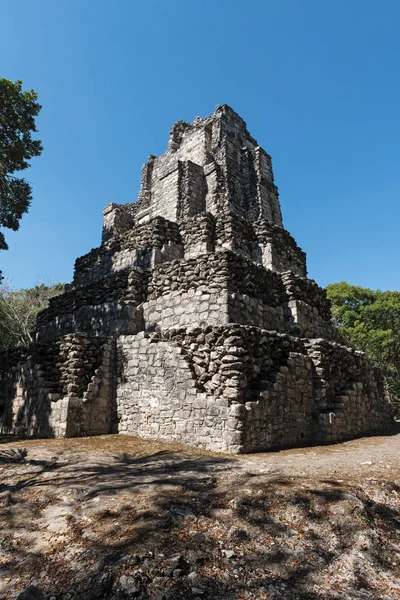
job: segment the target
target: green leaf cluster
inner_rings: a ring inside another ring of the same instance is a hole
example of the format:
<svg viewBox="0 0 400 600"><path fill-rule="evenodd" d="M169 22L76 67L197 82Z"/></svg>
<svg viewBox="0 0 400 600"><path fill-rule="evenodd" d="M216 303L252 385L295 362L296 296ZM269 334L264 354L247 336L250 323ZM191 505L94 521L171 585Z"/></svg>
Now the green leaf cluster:
<svg viewBox="0 0 400 600"><path fill-rule="evenodd" d="M15 291L3 284L0 288L0 351L6 350L11 347L20 346L25 346L33 341L36 324L36 317L39 312L47 307L51 298L64 292L64 284L58 284L47 286L44 284L36 285L32 288L23 289Z"/></svg>
<svg viewBox="0 0 400 600"><path fill-rule="evenodd" d="M400 292L375 290L351 285L346 282L341 282L327 286L327 295L332 304L332 319L346 341L358 349L366 353L369 359L379 366L385 376L390 394L396 407L397 413L400 417Z"/></svg>
<svg viewBox="0 0 400 600"><path fill-rule="evenodd" d="M6 228L16 231L19 227L19 222L23 214L28 211L32 198L32 189L30 183L13 175L30 167L29 159L41 155L42 149L41 142L32 138L32 133L37 132L35 120L42 107L37 101L38 95L34 90L22 91L22 81L13 81L0 77L0 228ZM0 250L6 250L8 247L4 234L0 229Z"/></svg>

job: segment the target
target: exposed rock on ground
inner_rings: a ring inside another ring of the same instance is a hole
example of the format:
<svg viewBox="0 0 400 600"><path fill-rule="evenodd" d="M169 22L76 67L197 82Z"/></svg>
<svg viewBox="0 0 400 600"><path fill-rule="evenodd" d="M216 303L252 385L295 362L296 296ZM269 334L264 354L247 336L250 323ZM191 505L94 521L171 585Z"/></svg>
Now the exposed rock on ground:
<svg viewBox="0 0 400 600"><path fill-rule="evenodd" d="M205 599L222 600L266 599L309 600L384 600L400 598L400 470L398 465L400 433L389 437L367 438L328 447L317 447L235 457L120 436L56 440L7 441L0 445L0 595L2 599L28 598L64 600L126 599L171 600Z"/></svg>

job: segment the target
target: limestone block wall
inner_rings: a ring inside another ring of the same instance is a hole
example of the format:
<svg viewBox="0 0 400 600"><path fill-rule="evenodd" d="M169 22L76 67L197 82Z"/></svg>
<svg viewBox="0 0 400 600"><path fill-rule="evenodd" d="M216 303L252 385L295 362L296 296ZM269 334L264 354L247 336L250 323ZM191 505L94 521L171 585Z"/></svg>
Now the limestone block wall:
<svg viewBox="0 0 400 600"><path fill-rule="evenodd" d="M330 323L331 313L325 291L306 277L306 256L283 226L270 156L251 137L243 120L229 107L221 104L212 115L189 124L181 121L172 128L167 152L159 157L151 156L143 168L138 202L120 205L110 204L104 211L103 244L76 260L73 282L38 315L36 344L0 355L0 431L46 436L90 435L118 431L236 453L316 442L329 442L388 429L393 420L382 385L362 355L342 346L340 338Z"/></svg>
<svg viewBox="0 0 400 600"><path fill-rule="evenodd" d="M49 307L40 313L37 321L38 327L58 316L71 313L85 306L92 306L115 301L124 301L127 305L136 306L146 297L147 289L148 273L138 268L117 273L92 284L82 287L75 288L71 285L68 292L50 299Z"/></svg>
<svg viewBox="0 0 400 600"><path fill-rule="evenodd" d="M191 290L204 290L205 293L217 293L226 290L228 275L227 261L222 253L216 253L211 255L204 255L196 259L176 261L159 265L152 271L148 286L148 300L152 300L175 291L184 292Z"/></svg>
<svg viewBox="0 0 400 600"><path fill-rule="evenodd" d="M272 167L272 161L271 156L264 151L260 146L257 146L254 152L253 157L257 183L257 195L259 199L260 207L258 218L266 219L270 222L282 227L282 217L281 210L278 198L278 190L274 183Z"/></svg>
<svg viewBox="0 0 400 600"><path fill-rule="evenodd" d="M66 436L70 437L105 434L110 433L115 429L116 419L115 390L115 341L111 339L103 340L101 346L101 355L97 362L97 367L87 374L87 384L77 397L69 398L69 407ZM87 351L81 358L81 363L86 364Z"/></svg>
<svg viewBox="0 0 400 600"><path fill-rule="evenodd" d="M119 270L118 268L114 269L114 261L118 264L118 258L113 258L121 252L121 243L119 237L111 237L98 248L94 248L86 254L76 259L74 269L73 284L75 288L83 287L111 274L115 271Z"/></svg>
<svg viewBox="0 0 400 600"><path fill-rule="evenodd" d="M340 341L340 335L333 325L322 318L318 311L318 308L301 300L290 300L287 305L288 307L289 321L287 330L296 335L306 338L324 338L328 340L335 340Z"/></svg>
<svg viewBox="0 0 400 600"><path fill-rule="evenodd" d="M216 219L216 247L229 249L241 254L252 259L256 253L257 245L257 240L251 223L238 215L227 213L221 213ZM257 260L256 262L261 262Z"/></svg>
<svg viewBox="0 0 400 600"><path fill-rule="evenodd" d="M279 272L290 271L302 277L306 276L306 266L305 255L288 232L262 219L251 223L243 217L227 212L218 212L216 216L203 210L188 217L197 201L193 200L189 205L179 204L177 210L186 214L177 224L159 216L109 239L101 246L76 261L73 288L83 287L119 271L130 269L136 266L145 269L152 269L155 265L184 257L190 258L223 249L228 249L243 255L266 268ZM190 194L201 197L200 184L194 180L190 185L186 182L188 189L185 200Z"/></svg>
<svg viewBox="0 0 400 600"><path fill-rule="evenodd" d="M36 347L37 352L30 353L25 349L12 350L1 354L0 359L0 432L8 434L14 433L19 434L24 433L41 435L45 437L53 434L53 427L50 421L51 407L51 400L58 400L62 397L59 382L59 372L54 359L56 355L56 349L52 347L47 348Z"/></svg>
<svg viewBox="0 0 400 600"><path fill-rule="evenodd" d="M340 335L331 322L331 305L326 295L326 290L318 286L314 281L301 277L290 271L281 274L281 278L286 290L287 300L288 321L289 325L287 330L294 334L306 338L324 338L328 340L332 340L341 341Z"/></svg>
<svg viewBox="0 0 400 600"><path fill-rule="evenodd" d="M306 261L306 255L298 246L294 239L289 232L282 228L277 226L265 219L261 219L253 223L254 233L256 237L258 246L253 253L252 258L267 268L280 272L290 271L299 276L305 278L307 274Z"/></svg>
<svg viewBox="0 0 400 600"><path fill-rule="evenodd" d="M193 259L174 261L158 266L152 271L148 286L148 300L156 298L173 291L185 292L189 290L203 288L211 293L227 290L231 292L237 292L261 299L271 306L278 306L286 301L286 291L279 274L266 270L240 255L230 251L223 250Z"/></svg>
<svg viewBox="0 0 400 600"><path fill-rule="evenodd" d="M317 441L332 443L364 435L377 434L386 431L381 423L386 423L386 430L390 432L393 415L390 409L390 403L381 401L385 396L379 396L376 391L372 391L367 383L358 381L349 385L347 389L342 389L341 393L336 396L336 401L330 410L325 410L318 415L318 430Z"/></svg>
<svg viewBox="0 0 400 600"><path fill-rule="evenodd" d="M173 440L210 449L223 451L232 448L232 440L235 434L235 423L228 422L229 408L229 401L222 397L216 398L198 389L196 377L190 368L182 349L165 341L153 341L143 333L137 336L120 336L117 342L118 375L117 398L118 432L143 436L144 437L169 441Z"/></svg>
<svg viewBox="0 0 400 600"><path fill-rule="evenodd" d="M143 314L144 328L150 331L179 326L186 326L200 323L214 325L229 323L228 293L225 291L219 291L213 287L211 292L205 285L200 288L190 289L185 292L176 290L162 295L162 296L151 299L142 306Z"/></svg>
<svg viewBox="0 0 400 600"><path fill-rule="evenodd" d="M254 399L254 393L258 393L261 370L260 365L265 363L270 371L275 362L275 370L280 363L282 349L290 344L295 345L297 340L290 342L290 337L283 334L276 334L254 327L236 324L229 324L225 326L211 326L207 325L184 328L176 328L164 331L159 334L154 335L153 340L166 340L182 348L193 371L197 377L199 389L211 393L215 396L228 398L231 402L242 403ZM276 352L272 360L269 353L265 353L266 347L273 342L277 345Z"/></svg>
<svg viewBox="0 0 400 600"><path fill-rule="evenodd" d="M250 144L238 151L236 139L227 136L222 140L219 151L215 153L216 160L221 164L225 177L229 211L250 221L254 221L260 218L265 218L279 226L282 226L282 217L278 199L278 191L273 181L271 164L269 169L266 163L271 162L271 158L258 147L249 148ZM269 171L269 177L264 176Z"/></svg>
<svg viewBox="0 0 400 600"><path fill-rule="evenodd" d="M375 433L380 431L389 430L393 419L392 405L387 400L382 377L366 360L364 354L334 342L321 339L309 340L306 344L307 352L314 365L314 393L316 406L318 410L319 422L318 440L330 442L346 439L360 435Z"/></svg>
<svg viewBox="0 0 400 600"><path fill-rule="evenodd" d="M128 228L120 234L115 234L98 248L93 249L87 254L75 260L74 279L73 284L74 288L85 286L122 270L132 269L136 266L145 269L152 268L155 264L183 256L183 246L178 224L157 216L147 223Z"/></svg>
<svg viewBox="0 0 400 600"><path fill-rule="evenodd" d="M180 176L179 159L175 156L164 155L154 160L151 190L151 202L149 219L156 215L160 215L166 219L173 221L177 221L177 200L180 195L179 182L180 184Z"/></svg>
<svg viewBox="0 0 400 600"><path fill-rule="evenodd" d="M365 434L389 431L392 420L390 407L382 396L378 381L363 356L338 344L317 340L308 341L254 327L229 324L225 326L196 326L167 329L159 333L122 336L118 341L119 377L117 387L117 401L120 431L162 439L170 438L216 450L221 449L234 453L321 442L329 442ZM330 365L321 362L321 343L328 344ZM345 357L346 370L337 377L335 364ZM339 381L347 381L347 392L340 388ZM381 411L386 411L384 419L378 417ZM325 405L321 398L329 398Z"/></svg>
<svg viewBox="0 0 400 600"><path fill-rule="evenodd" d="M129 270L120 272L84 287L69 286L69 291L51 300L48 308L37 315L37 341L46 340L78 331L100 335L107 335L124 331L137 332L142 326L142 310L136 308L147 297L148 273L138 268Z"/></svg>
<svg viewBox="0 0 400 600"><path fill-rule="evenodd" d="M215 229L216 245L242 254L269 269L279 272L291 271L301 277L305 277L307 272L306 265L306 255L297 245L291 234L281 227L269 222L265 219L260 219L251 223L237 214L221 213L216 219Z"/></svg>
<svg viewBox="0 0 400 600"><path fill-rule="evenodd" d="M292 272L288 272L282 273L281 278L286 290L288 300L299 300L316 308L321 318L328 322L331 320L331 304L327 297L326 289L322 288L317 285L315 281L298 276Z"/></svg>
<svg viewBox="0 0 400 600"><path fill-rule="evenodd" d="M286 291L279 274L266 270L240 255L230 251L223 251L200 256L196 259L182 260L160 265L152 271L149 287L148 300L143 305L143 315L146 329L163 328L199 323L208 323L212 325L234 322L245 324L253 324L260 327L285 332L292 326L292 318L288 311Z"/></svg>
<svg viewBox="0 0 400 600"><path fill-rule="evenodd" d="M223 207L228 208L228 202L227 191L225 186L223 169L214 159L203 167L205 176L205 210L214 216L218 216L223 211Z"/></svg>
<svg viewBox="0 0 400 600"><path fill-rule="evenodd" d="M148 289L148 301L143 304L144 318L146 330L156 327L168 328L169 327L204 322L210 319L210 324L233 322L252 325L280 332L290 332L303 337L324 337L328 339L338 339L338 334L329 321L330 315L330 305L325 291L313 282L297 276L290 272L281 275L265 269L242 255L228 250L223 250L187 260L174 261L160 265L152 271Z"/></svg>
<svg viewBox="0 0 400 600"><path fill-rule="evenodd" d="M158 439L175 440L210 449L237 453L316 442L331 442L365 434L382 432L390 429L393 415L384 395L383 386L361 354L334 342L323 340L306 340L251 326L232 324L218 325L202 324L134 335L119 335L115 341L75 333L53 342L34 344L31 348L11 351L1 357L0 382L0 432L45 436L70 436L99 434L114 431Z"/></svg>
<svg viewBox="0 0 400 600"><path fill-rule="evenodd" d="M89 434L111 432L112 365L110 360L112 343L100 338L90 338L84 334L72 334L54 342L33 344L29 347L9 351L0 355L0 432L43 437L59 437L79 435L85 432Z"/></svg>
<svg viewBox="0 0 400 600"><path fill-rule="evenodd" d="M233 292L227 295L227 305L228 322L233 323L238 323L246 325L253 325L268 330L273 330L284 333L288 330L287 313L285 306L270 306L259 299L248 295ZM216 324L222 324L222 320L221 322Z"/></svg>
<svg viewBox="0 0 400 600"><path fill-rule="evenodd" d="M202 166L206 164L209 159L208 153L214 145L218 143L217 137L217 130L213 128L213 124L212 119L197 119L192 125L181 121L175 124L171 130L168 148L169 152L166 153L159 158L160 162L166 162L171 155L182 161L187 161L189 160ZM208 120L208 126L203 127L204 122Z"/></svg>
<svg viewBox="0 0 400 600"><path fill-rule="evenodd" d="M229 400L226 435L230 430L228 451L236 453L255 451L274 447L300 444L315 439L314 410L312 362L308 356L301 341L286 335L273 333L258 328L233 324L225 327L212 327L208 326L165 330L160 337L155 336L152 340L167 340L178 347L185 357L191 371L195 376L199 390L215 397Z"/></svg>
<svg viewBox="0 0 400 600"><path fill-rule="evenodd" d="M103 214L103 220L102 241L104 242L114 235L123 233L133 227L135 222L134 215L135 210L132 203L119 205L112 203L105 207Z"/></svg>
<svg viewBox="0 0 400 600"><path fill-rule="evenodd" d="M167 152L159 157L151 156L142 171L141 188L135 212L137 222L160 215L172 221L205 210L217 215L222 208L252 221L261 218L266 218L282 227L282 218L278 198L278 192L273 180L271 157L259 147L256 141L250 136L245 123L232 109L225 105L220 105L212 116L202 119L198 118L191 124L180 121L173 127ZM104 230L108 232L113 225L111 218L107 212Z"/></svg>
<svg viewBox="0 0 400 600"><path fill-rule="evenodd" d="M215 227L215 218L209 212L203 212L186 219L180 222L180 230L183 242L184 252L185 259L194 258L215 251L216 238Z"/></svg>
<svg viewBox="0 0 400 600"><path fill-rule="evenodd" d="M217 130L218 146L212 150L216 161L221 167L224 174L225 185L230 212L240 215L251 221L264 217L282 226L282 220L278 197L278 192L273 180L271 157L259 147L255 139L250 136L245 123L230 107L224 105L217 107L213 117L213 128Z"/></svg>
<svg viewBox="0 0 400 600"><path fill-rule="evenodd" d="M141 225L137 225L134 229L121 236L121 249L144 249L150 247L161 249L165 245L171 243L181 245L181 238L178 224L168 220L160 216L156 216L150 221Z"/></svg>
<svg viewBox="0 0 400 600"><path fill-rule="evenodd" d="M92 306L84 306L71 313L57 317L41 325L36 334L36 340L40 342L59 338L76 331L102 337L106 336L117 335L120 333L136 333L143 330L144 327L142 306L134 307L121 302L116 302L112 303L105 303Z"/></svg>
<svg viewBox="0 0 400 600"><path fill-rule="evenodd" d="M268 367L260 377L260 391L253 390L255 399L246 402L241 408L242 426L243 435L242 440L242 452L252 452L285 446L298 446L315 441L317 427L315 422L313 389L312 364L309 358L300 352L290 352L285 356L285 352L281 358L282 365L274 372L277 367L273 362L272 374ZM265 357L260 366L261 372L265 369Z"/></svg>
<svg viewBox="0 0 400 600"><path fill-rule="evenodd" d="M113 249L117 247L116 243L112 250L103 252L98 252L92 251L93 261L89 269L81 273L76 273L73 282L67 287L67 291L73 289L77 289L81 287L85 287L113 274L116 274L121 271L125 271L137 267L143 267L151 262L151 250L134 249ZM118 243L118 248L122 245Z"/></svg>
<svg viewBox="0 0 400 600"><path fill-rule="evenodd" d="M174 291L148 301L142 305L143 313L144 329L150 331L200 324L219 325L230 323L240 323L284 332L288 329L287 318L287 312L284 307L271 307L256 298L241 293L230 293L224 290L218 291L214 288L211 294L206 286L196 289L190 289L186 292Z"/></svg>
<svg viewBox="0 0 400 600"><path fill-rule="evenodd" d="M205 174L203 168L199 165L189 160L183 162L179 160L179 194L176 218L179 220L184 219L205 211L206 205L206 187Z"/></svg>
<svg viewBox="0 0 400 600"><path fill-rule="evenodd" d="M265 269L243 255L224 249L219 252L211 252L193 258L161 262L151 272L135 267L121 271L85 286L70 284L66 293L52 300L48 309L38 316L38 340L51 339L77 330L98 335L109 335L113 333L133 333L158 326L167 327L211 320L210 324L233 322L251 324L283 332L296 329L303 335L327 335L332 328L322 320L326 317L326 297L320 294L319 287L289 273L282 278L278 273ZM201 223L200 236L210 246L214 223L210 215L204 214L193 217L191 225ZM189 227L184 233L185 249L200 242ZM300 305L297 298L304 298L310 302L310 306ZM319 320L316 307L324 314ZM86 270L89 263L85 260L83 264Z"/></svg>

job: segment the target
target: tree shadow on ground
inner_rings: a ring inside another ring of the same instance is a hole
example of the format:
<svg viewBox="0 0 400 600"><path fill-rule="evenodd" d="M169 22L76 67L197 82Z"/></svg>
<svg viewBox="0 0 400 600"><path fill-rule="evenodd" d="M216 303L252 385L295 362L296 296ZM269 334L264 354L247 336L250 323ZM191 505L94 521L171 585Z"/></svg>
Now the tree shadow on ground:
<svg viewBox="0 0 400 600"><path fill-rule="evenodd" d="M378 598L366 561L395 580L398 573L393 557L397 550L393 532L400 528L400 510L372 496L362 487L328 479L312 480L252 474L241 469L236 459L220 455L190 455L163 450L145 454L120 454L99 460L60 456L55 460L33 460L21 449L0 452L0 463L14 469L21 465L25 472L14 472L11 482L2 479L0 491L8 495L8 504L2 510L5 520L0 547L8 551L8 566L23 578L31 579L38 568L51 572L51 583L44 584L49 596L81 600L138 598L152 600L275 598L296 600L339 599L345 593L354 598ZM46 547L37 552L22 543L24 528L35 527L43 513L43 506L59 502L71 510L66 517L69 527L60 537L69 549ZM338 573L343 567L343 556L354 561L348 574L339 581ZM384 482L388 493L398 492L398 486ZM327 578L332 584L330 591L323 587Z"/></svg>

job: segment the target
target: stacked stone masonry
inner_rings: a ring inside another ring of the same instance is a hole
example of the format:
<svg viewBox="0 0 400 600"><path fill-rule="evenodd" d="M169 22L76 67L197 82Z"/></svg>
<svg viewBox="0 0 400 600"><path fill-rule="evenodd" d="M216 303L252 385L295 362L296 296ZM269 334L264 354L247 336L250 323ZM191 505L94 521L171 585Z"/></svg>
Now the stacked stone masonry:
<svg viewBox="0 0 400 600"><path fill-rule="evenodd" d="M167 152L160 157L150 156L142 171L140 192L136 203L106 206L101 245L76 261L73 280L62 295L52 299L48 308L38 315L36 341L28 348L17 348L0 355L0 432L40 436L79 436L116 432L169 441L173 440L214 450L236 453L315 443L329 443L357 436L389 431L394 420L381 376L371 368L362 354L344 346L331 321L330 306L324 290L307 278L306 256L284 227L270 157L248 133L245 122L228 106L222 105L210 116L190 124L180 121L172 128Z"/></svg>

